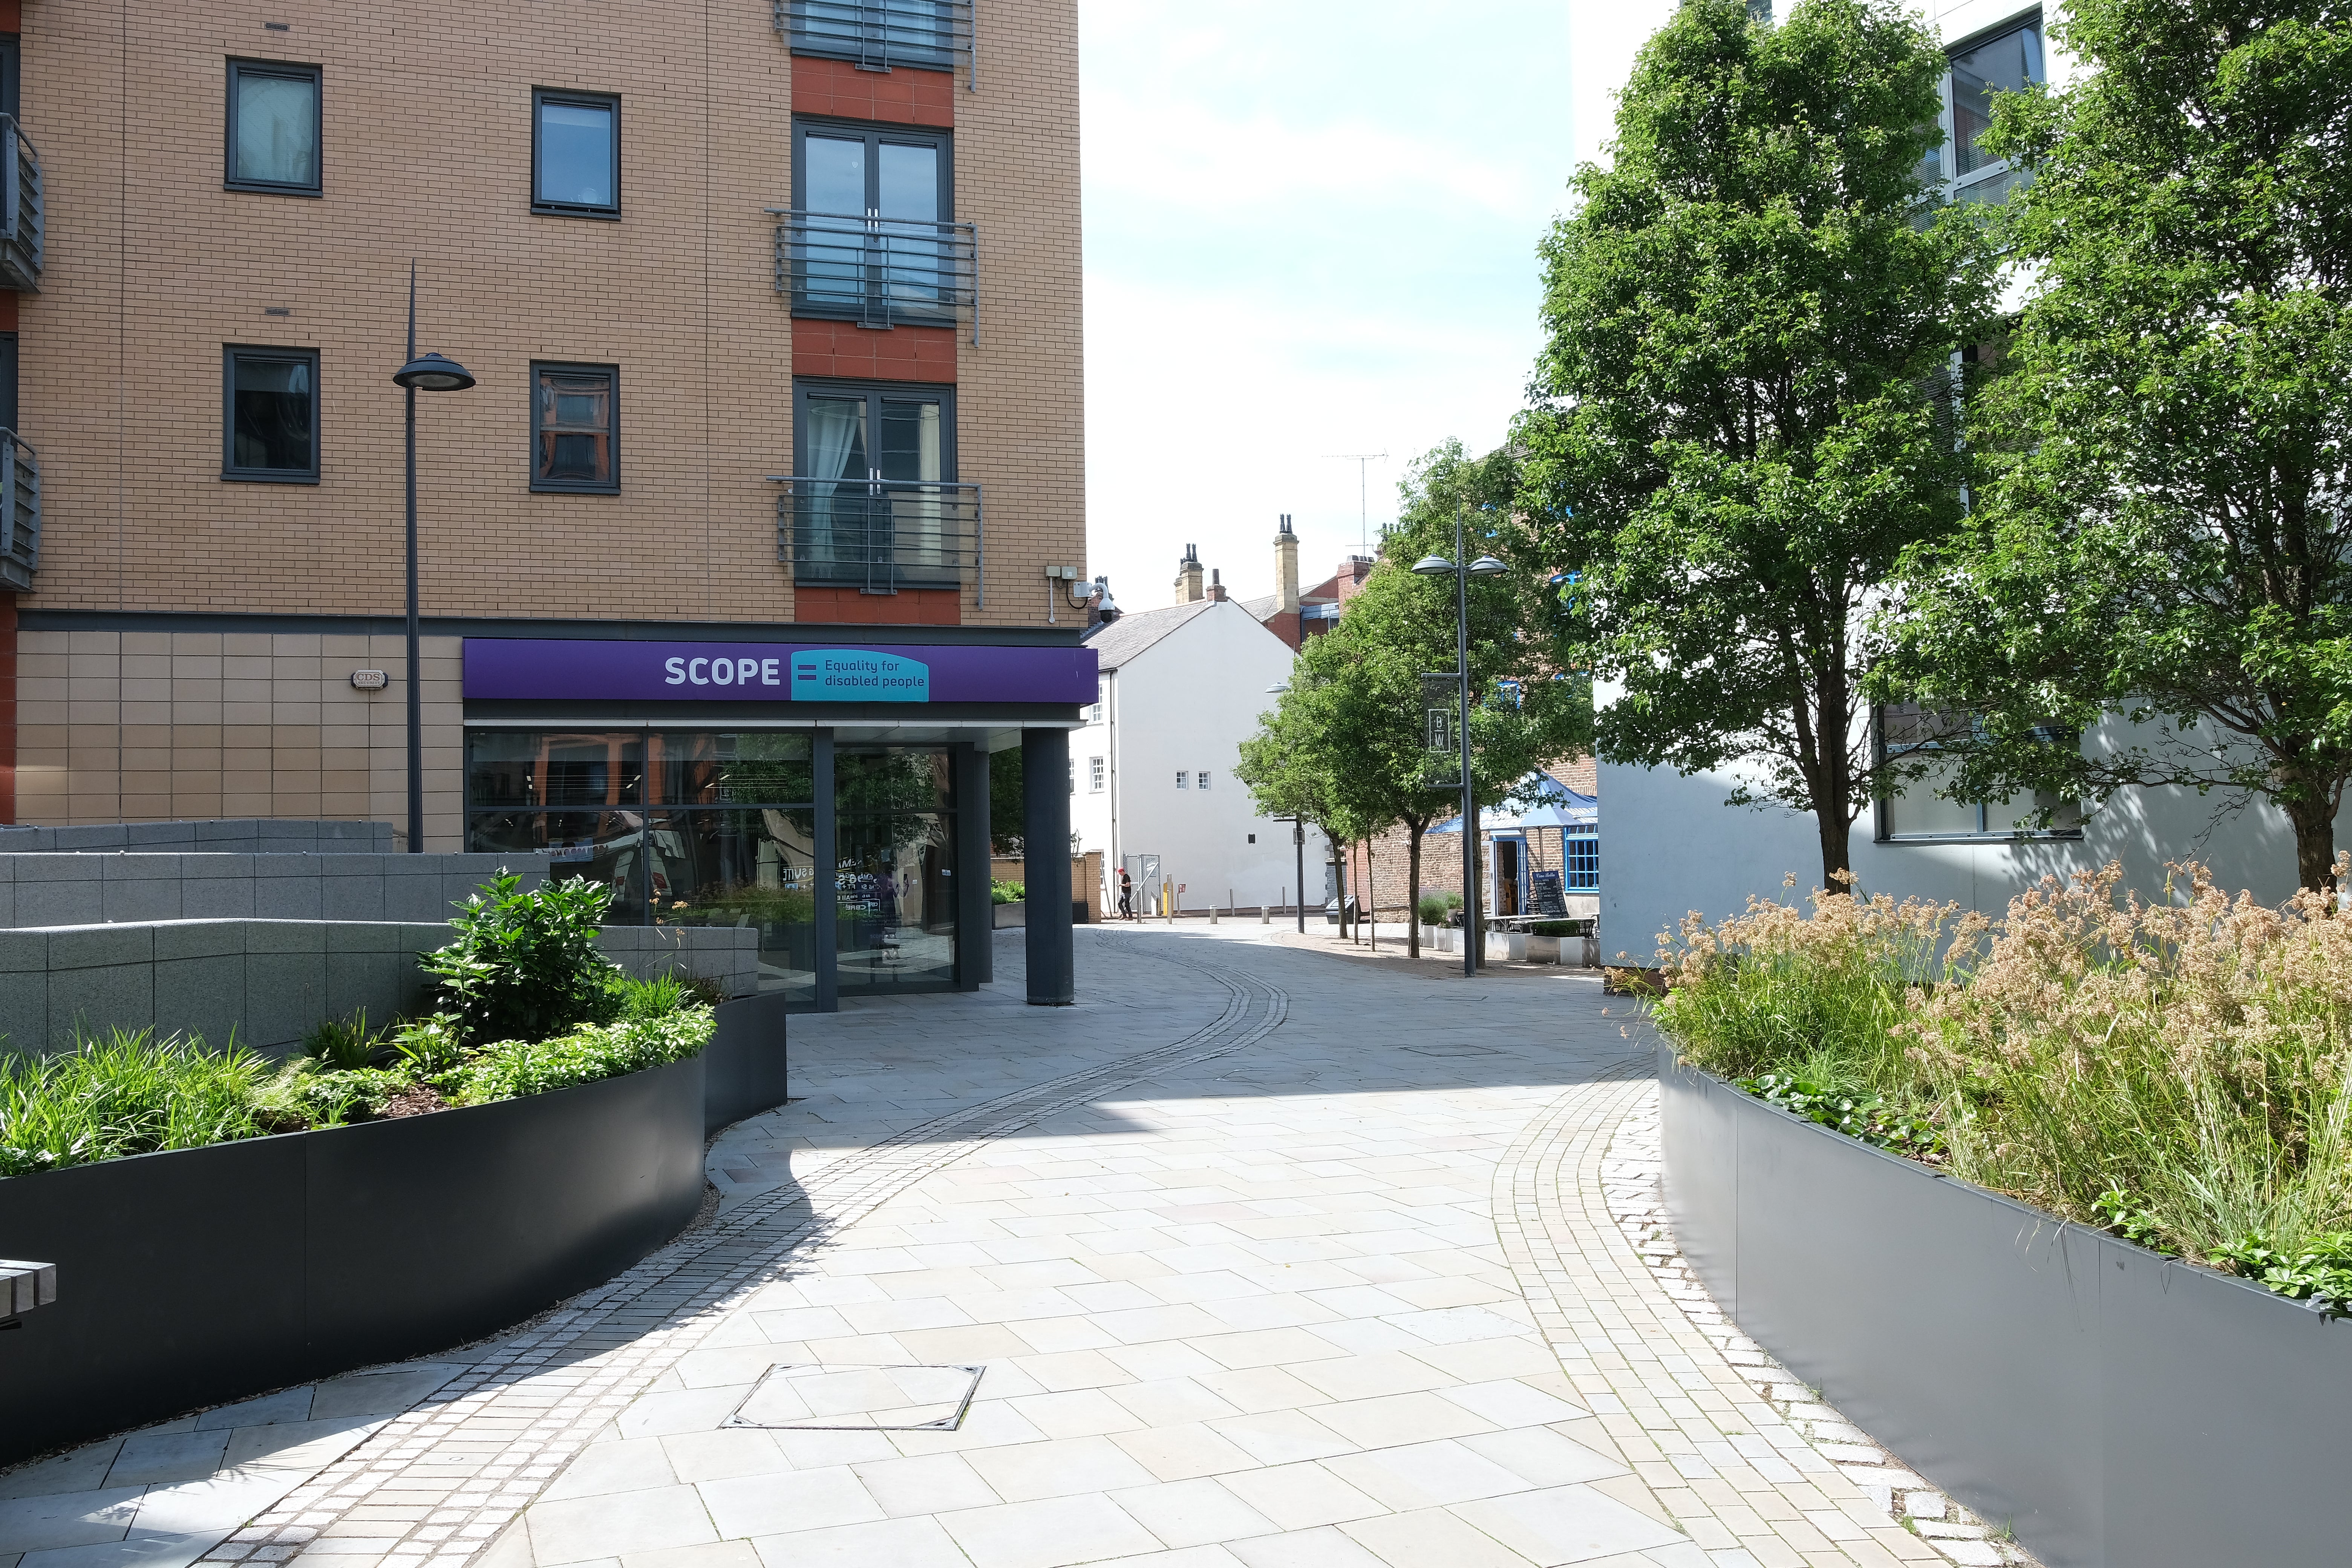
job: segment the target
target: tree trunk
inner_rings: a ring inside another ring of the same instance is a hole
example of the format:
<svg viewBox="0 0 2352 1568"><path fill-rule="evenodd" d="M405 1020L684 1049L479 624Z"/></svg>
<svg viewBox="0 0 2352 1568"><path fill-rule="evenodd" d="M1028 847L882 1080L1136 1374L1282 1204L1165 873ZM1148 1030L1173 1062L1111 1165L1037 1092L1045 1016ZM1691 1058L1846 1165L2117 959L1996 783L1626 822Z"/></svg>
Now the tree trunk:
<svg viewBox="0 0 2352 1568"><path fill-rule="evenodd" d="M1373 858L1372 841L1369 837L1363 841L1365 860L1364 878L1367 893L1368 936L1370 952L1377 953L1377 896Z"/></svg>
<svg viewBox="0 0 2352 1568"><path fill-rule="evenodd" d="M1822 887L1832 893L1852 890L1850 843L1852 824L1845 816L1843 804L1823 803L1815 809L1822 858ZM1849 874L1849 880L1839 881L1840 873Z"/></svg>
<svg viewBox="0 0 2352 1568"><path fill-rule="evenodd" d="M1408 823L1409 836L1409 866L1408 879L1409 918L1408 957L1417 959L1420 955L1422 826L1416 821Z"/></svg>
<svg viewBox="0 0 2352 1568"><path fill-rule="evenodd" d="M2336 856L2335 826L2329 801L2324 798L2282 801L2295 833L2298 883L2305 890L2332 894L2336 887L2335 868Z"/></svg>

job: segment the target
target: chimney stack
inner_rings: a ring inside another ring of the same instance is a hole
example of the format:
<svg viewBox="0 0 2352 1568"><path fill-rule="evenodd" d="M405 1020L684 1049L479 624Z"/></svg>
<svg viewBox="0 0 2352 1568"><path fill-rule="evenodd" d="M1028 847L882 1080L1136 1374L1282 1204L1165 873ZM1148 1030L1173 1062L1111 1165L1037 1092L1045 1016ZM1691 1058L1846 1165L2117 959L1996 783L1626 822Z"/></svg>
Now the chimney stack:
<svg viewBox="0 0 2352 1568"><path fill-rule="evenodd" d="M1281 514L1278 531L1275 541L1278 613L1295 614L1301 608L1301 597L1298 561L1298 542L1293 531L1291 514Z"/></svg>
<svg viewBox="0 0 2352 1568"><path fill-rule="evenodd" d="M1227 592L1221 580L1221 571L1214 570L1211 571L1211 582L1207 591L1208 599L1222 603L1227 600Z"/></svg>
<svg viewBox="0 0 2352 1568"><path fill-rule="evenodd" d="M1203 571L1197 555L1197 545L1187 543L1184 555L1181 559L1175 582L1176 602L1181 605L1199 602L1204 597Z"/></svg>

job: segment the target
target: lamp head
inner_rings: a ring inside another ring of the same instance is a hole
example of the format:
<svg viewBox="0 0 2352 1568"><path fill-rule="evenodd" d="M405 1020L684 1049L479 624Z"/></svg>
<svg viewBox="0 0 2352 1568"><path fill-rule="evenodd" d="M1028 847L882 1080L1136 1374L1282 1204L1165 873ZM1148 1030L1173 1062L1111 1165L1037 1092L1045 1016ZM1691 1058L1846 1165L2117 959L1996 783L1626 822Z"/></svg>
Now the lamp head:
<svg viewBox="0 0 2352 1568"><path fill-rule="evenodd" d="M476 378L460 364L436 353L429 353L404 364L393 377L395 383L406 389L434 392L468 389L477 384Z"/></svg>
<svg viewBox="0 0 2352 1568"><path fill-rule="evenodd" d="M1454 563L1436 554L1432 554L1416 563L1411 569L1414 574L1428 576L1449 574L1456 570Z"/></svg>
<svg viewBox="0 0 2352 1568"><path fill-rule="evenodd" d="M1506 563L1490 555L1482 555L1471 563L1468 569L1471 574L1485 577L1491 577L1507 574L1510 570Z"/></svg>

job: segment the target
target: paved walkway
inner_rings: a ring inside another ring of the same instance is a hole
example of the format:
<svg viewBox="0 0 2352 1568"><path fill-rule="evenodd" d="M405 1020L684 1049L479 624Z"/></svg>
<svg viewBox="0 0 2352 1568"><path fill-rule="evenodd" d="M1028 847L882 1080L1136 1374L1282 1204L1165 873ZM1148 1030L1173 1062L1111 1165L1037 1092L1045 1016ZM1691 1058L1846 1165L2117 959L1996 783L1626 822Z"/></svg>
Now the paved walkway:
<svg viewBox="0 0 2352 1568"><path fill-rule="evenodd" d="M1481 977L1298 950L1244 923L1079 931L1080 1006L1045 1011L1020 1004L1018 933L998 942L1001 984L980 994L885 1001L792 1024L795 1102L730 1131L712 1151L718 1218L610 1285L498 1342L436 1360L461 1369L415 1407L383 1421L209 1555L214 1562L312 1561L320 1568L791 1568L819 1564L1035 1568L1100 1563L1159 1568L1689 1568L1937 1560L1759 1394L1659 1284L1612 1217L1601 1170L1613 1131L1643 1104L1647 1063L1581 972Z"/></svg>

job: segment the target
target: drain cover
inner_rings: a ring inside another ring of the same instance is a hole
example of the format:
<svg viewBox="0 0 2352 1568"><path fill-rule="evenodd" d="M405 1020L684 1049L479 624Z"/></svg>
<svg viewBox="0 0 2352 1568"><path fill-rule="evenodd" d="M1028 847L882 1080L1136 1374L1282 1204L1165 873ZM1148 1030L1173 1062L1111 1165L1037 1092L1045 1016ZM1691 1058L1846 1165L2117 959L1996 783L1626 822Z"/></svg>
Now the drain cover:
<svg viewBox="0 0 2352 1568"><path fill-rule="evenodd" d="M815 1430L957 1430L975 1393L982 1367L961 1365L850 1366L779 1363L770 1368L723 1425L732 1427Z"/></svg>

